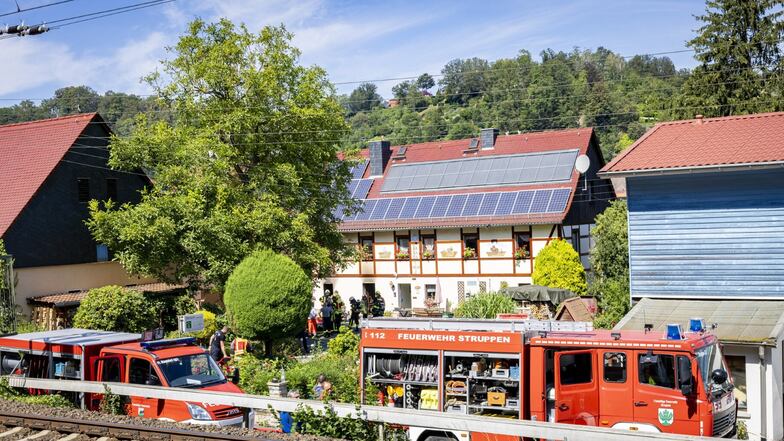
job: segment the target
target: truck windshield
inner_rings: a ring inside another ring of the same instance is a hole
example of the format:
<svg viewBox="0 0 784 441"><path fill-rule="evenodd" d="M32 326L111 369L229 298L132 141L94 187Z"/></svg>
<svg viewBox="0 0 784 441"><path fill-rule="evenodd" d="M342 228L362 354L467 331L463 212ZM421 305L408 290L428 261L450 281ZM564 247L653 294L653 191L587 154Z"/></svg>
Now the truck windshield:
<svg viewBox="0 0 784 441"><path fill-rule="evenodd" d="M723 357L719 345L715 343L696 350L696 356L706 392L710 393L713 380L711 378L711 373L717 369L725 369L723 362Z"/></svg>
<svg viewBox="0 0 784 441"><path fill-rule="evenodd" d="M211 384L222 383L226 381L225 377L213 359L206 354L193 354L179 357L170 358L157 361L158 366L168 382L170 387L199 387Z"/></svg>

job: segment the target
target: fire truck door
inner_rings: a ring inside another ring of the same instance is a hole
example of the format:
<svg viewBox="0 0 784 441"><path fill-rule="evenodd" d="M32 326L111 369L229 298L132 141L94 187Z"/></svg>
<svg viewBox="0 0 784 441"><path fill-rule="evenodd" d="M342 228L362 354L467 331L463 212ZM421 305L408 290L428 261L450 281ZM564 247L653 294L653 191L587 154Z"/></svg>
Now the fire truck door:
<svg viewBox="0 0 784 441"><path fill-rule="evenodd" d="M92 372L90 378L100 382L122 382L125 377L124 372L125 367L124 362L124 357L120 355L97 357L93 359ZM91 410L98 410L103 394L90 394L89 406Z"/></svg>
<svg viewBox="0 0 784 441"><path fill-rule="evenodd" d="M595 352L589 351L558 351L555 356L555 408L556 422L595 426L598 422L599 407Z"/></svg>
<svg viewBox="0 0 784 441"><path fill-rule="evenodd" d="M636 373L633 402L634 406L634 422L649 424L656 427L663 432L699 433L699 417L696 406L696 395L690 394L686 397L678 385L678 358L682 358L683 354L649 351L636 351L636 356L634 361L636 365ZM695 369L689 363L689 369Z"/></svg>
<svg viewBox="0 0 784 441"><path fill-rule="evenodd" d="M128 367L128 383L133 384L159 386L161 385L160 378L155 368L147 359L142 358L130 357ZM131 411L132 415L146 418L157 418L162 410L164 400L153 398L137 396L131 396Z"/></svg>

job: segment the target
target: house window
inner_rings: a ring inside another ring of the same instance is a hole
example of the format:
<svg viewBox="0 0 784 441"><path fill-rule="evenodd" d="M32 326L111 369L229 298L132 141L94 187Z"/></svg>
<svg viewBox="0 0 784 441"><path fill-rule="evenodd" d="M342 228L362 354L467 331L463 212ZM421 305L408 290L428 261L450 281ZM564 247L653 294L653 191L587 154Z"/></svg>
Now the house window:
<svg viewBox="0 0 784 441"><path fill-rule="evenodd" d="M78 201L83 203L88 202L91 200L90 194L90 186L88 178L77 178L78 196Z"/></svg>
<svg viewBox="0 0 784 441"><path fill-rule="evenodd" d="M426 284L425 287L425 300L428 301L434 302L436 298L436 285L434 284Z"/></svg>
<svg viewBox="0 0 784 441"><path fill-rule="evenodd" d="M410 240L408 236L398 236L400 237L396 237L396 241L398 252L399 253L404 253L408 254L409 252L409 244Z"/></svg>
<svg viewBox="0 0 784 441"><path fill-rule="evenodd" d="M604 354L604 382L621 383L625 383L626 379L626 368L627 364L626 359L626 354L622 352L608 352Z"/></svg>
<svg viewBox="0 0 784 441"><path fill-rule="evenodd" d="M463 243L465 249L472 249L476 253L478 249L478 243L479 237L478 233L464 233L463 236Z"/></svg>
<svg viewBox="0 0 784 441"><path fill-rule="evenodd" d="M360 236L359 238L360 252L362 256L362 260L369 261L374 260L373 245L373 236Z"/></svg>
<svg viewBox="0 0 784 441"><path fill-rule="evenodd" d="M109 260L109 257L108 246L104 244L98 244L96 247L96 260L99 262L104 262Z"/></svg>
<svg viewBox="0 0 784 441"><path fill-rule="evenodd" d="M747 393L746 370L746 361L744 356L725 356L727 366L732 378L732 382L735 387L734 391L735 397L738 401L738 405L739 409L747 410Z"/></svg>
<svg viewBox="0 0 784 441"><path fill-rule="evenodd" d="M429 251L432 253L436 252L435 251L435 246L436 236L434 235L422 235L423 252L424 251Z"/></svg>
<svg viewBox="0 0 784 441"><path fill-rule="evenodd" d="M106 178L106 199L116 202L118 201L118 180L114 178Z"/></svg>
<svg viewBox="0 0 784 441"><path fill-rule="evenodd" d="M656 354L658 355L639 354L638 363L639 383L644 384L674 389L675 387L675 367L674 356L670 355Z"/></svg>
<svg viewBox="0 0 784 441"><path fill-rule="evenodd" d="M530 256L531 246L530 247L531 239L531 232L514 232L515 247L515 251L516 255L521 257Z"/></svg>

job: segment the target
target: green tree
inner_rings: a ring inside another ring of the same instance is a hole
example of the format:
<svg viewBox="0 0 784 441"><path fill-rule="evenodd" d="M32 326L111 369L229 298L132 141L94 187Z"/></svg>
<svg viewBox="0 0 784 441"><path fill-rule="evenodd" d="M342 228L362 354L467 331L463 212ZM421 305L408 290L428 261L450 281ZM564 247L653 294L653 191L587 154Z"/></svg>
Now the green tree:
<svg viewBox="0 0 784 441"><path fill-rule="evenodd" d="M441 86L440 92L443 93L447 102L460 104L468 102L471 98L479 95L487 86L490 69L489 61L475 57L468 59L456 59L447 63L441 71L442 77L438 84Z"/></svg>
<svg viewBox="0 0 784 441"><path fill-rule="evenodd" d="M596 218L596 225L591 232L596 244L591 253L591 260L593 280L590 289L590 293L599 299L599 313L595 320L595 326L599 328L611 328L627 313L630 307L628 238L627 219L628 212L626 202L622 200L612 201L608 208Z"/></svg>
<svg viewBox="0 0 784 441"><path fill-rule="evenodd" d="M561 239L557 239L549 242L535 257L532 278L534 284L556 288L567 289L579 295L585 295L587 288L584 269L577 253L569 243Z"/></svg>
<svg viewBox="0 0 784 441"><path fill-rule="evenodd" d="M56 90L53 98L41 101L41 108L45 110L50 116L63 116L73 114L95 112L98 110L98 105L100 100L100 96L96 91L89 87L85 86L70 86Z"/></svg>
<svg viewBox="0 0 784 441"><path fill-rule="evenodd" d="M303 67L298 64L299 51L290 44L292 35L282 27L265 27L257 35L226 20L210 24L195 19L171 51L171 58L163 62L163 74L155 73L146 78L171 113L172 121L155 121L149 116L138 116L130 137L112 138L110 165L117 169L132 171L144 170L155 179L155 186L142 194L141 202L135 205L91 204L88 226L98 242L108 244L124 267L133 273L151 275L167 281L187 281L195 285L222 285L237 263L260 245L288 255L311 277L324 276L351 254L336 226L333 212L339 206L354 206L345 188L350 178L348 161L339 161L336 135L347 130L344 113L322 68Z"/></svg>
<svg viewBox="0 0 784 441"><path fill-rule="evenodd" d="M591 267L595 277L601 279L624 278L628 277L629 256L628 252L627 205L625 200L617 200L612 202L608 208L596 217L596 224L591 233L595 241L595 245L591 252Z"/></svg>
<svg viewBox="0 0 784 441"><path fill-rule="evenodd" d="M417 79L415 83L417 88L421 91L426 91L434 87L436 83L432 76L427 73L422 73Z"/></svg>
<svg viewBox="0 0 784 441"><path fill-rule="evenodd" d="M701 63L693 72L684 85L682 106L705 106L682 110L678 115L689 119L697 113L712 116L720 116L782 109L784 105L782 94L784 90L782 75L784 71L781 62L781 42L784 35L784 23L782 19L784 3L780 0L707 0L705 14L696 17L701 23L697 36L687 43L695 52L695 57Z"/></svg>
<svg viewBox="0 0 784 441"><path fill-rule="evenodd" d="M346 104L350 116L359 112L372 110L373 108L380 107L382 102L382 97L377 92L377 86L372 83L362 83L350 93Z"/></svg>
<svg viewBox="0 0 784 441"><path fill-rule="evenodd" d="M156 326L158 317L154 305L146 299L143 293L114 285L90 290L79 306L73 320L74 327L97 330L138 333Z"/></svg>
<svg viewBox="0 0 784 441"><path fill-rule="evenodd" d="M261 249L252 253L239 264L228 279L224 295L224 302L234 330L238 335L263 341L269 355L274 340L295 335L305 328L308 313L312 307L312 281L296 263L289 258L268 249Z"/></svg>
<svg viewBox="0 0 784 441"><path fill-rule="evenodd" d="M15 331L16 308L13 297L12 298L10 287L11 280L7 280L8 267L12 262L4 257L7 255L3 240L0 238L0 334L10 333Z"/></svg>

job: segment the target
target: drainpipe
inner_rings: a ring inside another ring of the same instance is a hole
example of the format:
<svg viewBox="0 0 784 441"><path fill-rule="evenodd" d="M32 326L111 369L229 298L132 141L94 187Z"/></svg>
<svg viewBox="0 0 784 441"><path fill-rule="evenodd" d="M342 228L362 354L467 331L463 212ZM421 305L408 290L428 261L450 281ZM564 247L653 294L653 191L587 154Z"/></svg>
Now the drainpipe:
<svg viewBox="0 0 784 441"><path fill-rule="evenodd" d="M767 393L766 388L767 384L766 377L766 346L758 346L758 354L760 362L760 410L761 408L760 417L760 440L765 441L767 438L767 404L766 395Z"/></svg>

